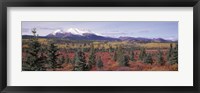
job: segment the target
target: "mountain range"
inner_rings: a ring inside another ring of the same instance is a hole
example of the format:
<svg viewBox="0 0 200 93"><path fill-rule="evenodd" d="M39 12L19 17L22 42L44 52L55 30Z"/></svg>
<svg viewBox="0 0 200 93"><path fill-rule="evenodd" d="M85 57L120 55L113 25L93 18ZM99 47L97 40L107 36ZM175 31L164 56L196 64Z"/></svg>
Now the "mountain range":
<svg viewBox="0 0 200 93"><path fill-rule="evenodd" d="M42 38L63 38L69 40L97 40L102 41L100 40L105 41L129 41L144 42L175 42L171 40L167 40L162 38L151 38L135 37L121 37L117 38L105 36L97 33L95 33L87 29L69 28L71 29L69 29L65 31L64 31L60 29L58 29L49 34L45 36L39 36ZM22 35L23 38L27 38L32 37L34 36L28 35Z"/></svg>

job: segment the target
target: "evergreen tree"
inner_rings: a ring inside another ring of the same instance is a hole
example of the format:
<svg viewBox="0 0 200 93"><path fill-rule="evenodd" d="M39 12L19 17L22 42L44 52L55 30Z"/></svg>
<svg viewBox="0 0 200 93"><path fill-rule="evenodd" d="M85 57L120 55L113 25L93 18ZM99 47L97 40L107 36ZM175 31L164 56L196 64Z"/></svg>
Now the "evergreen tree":
<svg viewBox="0 0 200 93"><path fill-rule="evenodd" d="M88 69L85 58L85 56L84 52L80 51L78 51L75 56L75 63L74 70L77 71L87 71Z"/></svg>
<svg viewBox="0 0 200 93"><path fill-rule="evenodd" d="M48 48L48 60L51 70L52 68L54 72L56 69L56 68L60 68L60 64L57 63L59 62L57 62L59 54L57 52L58 50L57 45L56 47L54 43L50 43L49 47Z"/></svg>
<svg viewBox="0 0 200 93"><path fill-rule="evenodd" d="M129 66L129 63L128 65L129 61L129 56L125 55L122 55L119 59L119 65L122 66Z"/></svg>
<svg viewBox="0 0 200 93"><path fill-rule="evenodd" d="M152 64L153 62L153 60L151 54L147 54L147 55L144 60L144 63L148 64Z"/></svg>
<svg viewBox="0 0 200 93"><path fill-rule="evenodd" d="M101 57L99 57L97 62L96 65L99 70L102 70L104 65L103 64L102 59L101 61Z"/></svg>
<svg viewBox="0 0 200 93"><path fill-rule="evenodd" d="M113 59L115 61L117 61L117 54L114 50Z"/></svg>
<svg viewBox="0 0 200 93"><path fill-rule="evenodd" d="M170 43L170 47L167 54L167 60L169 60L170 59L173 52L173 47L172 43Z"/></svg>
<svg viewBox="0 0 200 93"><path fill-rule="evenodd" d="M90 48L90 52L88 64L87 65L89 69L92 69L92 66L96 64L96 60L94 59L96 59L93 43Z"/></svg>
<svg viewBox="0 0 200 93"><path fill-rule="evenodd" d="M117 49L117 53L115 54L117 54L116 59L117 57L117 61L119 64L124 61L124 60L123 56L124 58L123 51L123 50L121 46L120 45Z"/></svg>
<svg viewBox="0 0 200 93"><path fill-rule="evenodd" d="M129 56L125 55L124 57L124 52L122 47L120 44L120 46L116 48L116 51L118 52L114 52L114 54L113 59L117 61L119 65L124 66L128 66L129 58Z"/></svg>
<svg viewBox="0 0 200 93"><path fill-rule="evenodd" d="M146 52L145 48L142 48L140 51L139 58L142 62L143 60L146 56Z"/></svg>
<svg viewBox="0 0 200 93"><path fill-rule="evenodd" d="M46 70L47 68L45 64L49 63L48 62L47 57L46 53L47 55L47 49L46 51L47 46L44 46L44 45L40 47L41 49L40 53L40 57L42 68L42 70Z"/></svg>
<svg viewBox="0 0 200 93"><path fill-rule="evenodd" d="M22 69L26 71L36 71L43 70L42 67L43 69L43 65L41 64L43 64L40 55L39 57L40 47L41 46L39 42L35 41L31 41L33 42L30 42L29 46L29 50L27 50L27 58L25 63L23 63L23 65Z"/></svg>
<svg viewBox="0 0 200 93"><path fill-rule="evenodd" d="M172 52L172 54L169 60L169 64L172 64L170 65L174 64L178 64L178 45L177 43Z"/></svg>
<svg viewBox="0 0 200 93"><path fill-rule="evenodd" d="M69 57L67 53L65 59L65 63L67 63L67 64L71 62L70 58Z"/></svg>
<svg viewBox="0 0 200 93"><path fill-rule="evenodd" d="M96 58L95 54L94 47L95 46L91 45L90 50L89 60L89 64L94 65L96 64L95 60Z"/></svg>
<svg viewBox="0 0 200 93"><path fill-rule="evenodd" d="M85 52L87 52L87 49L84 47L82 47L82 51Z"/></svg>
<svg viewBox="0 0 200 93"><path fill-rule="evenodd" d="M71 61L71 63L74 67L75 66L75 62L77 54L75 53L74 57Z"/></svg>
<svg viewBox="0 0 200 93"><path fill-rule="evenodd" d="M65 63L65 59L63 55L62 55L59 61L59 65L60 63L61 65Z"/></svg>
<svg viewBox="0 0 200 93"><path fill-rule="evenodd" d="M163 65L164 63L163 54L159 48L158 53L157 59L159 64Z"/></svg>
<svg viewBox="0 0 200 93"><path fill-rule="evenodd" d="M62 64L66 63L65 62L65 59L63 55L58 59L58 62L57 63L59 68L63 68Z"/></svg>
<svg viewBox="0 0 200 93"><path fill-rule="evenodd" d="M135 61L134 55L135 56L134 52L132 51L130 55L130 59L131 61Z"/></svg>
<svg viewBox="0 0 200 93"><path fill-rule="evenodd" d="M109 45L109 51L110 53L113 52L113 49L111 45Z"/></svg>
<svg viewBox="0 0 200 93"><path fill-rule="evenodd" d="M38 71L45 70L44 64L45 62L45 55L44 57L43 53L41 53L42 48L40 43L38 42L38 38L37 40L35 33L36 35L36 29L34 28L32 32L33 32L34 37L30 39L30 43L28 44L29 48L27 51L27 55L25 63L24 61L22 65L22 70L25 71Z"/></svg>

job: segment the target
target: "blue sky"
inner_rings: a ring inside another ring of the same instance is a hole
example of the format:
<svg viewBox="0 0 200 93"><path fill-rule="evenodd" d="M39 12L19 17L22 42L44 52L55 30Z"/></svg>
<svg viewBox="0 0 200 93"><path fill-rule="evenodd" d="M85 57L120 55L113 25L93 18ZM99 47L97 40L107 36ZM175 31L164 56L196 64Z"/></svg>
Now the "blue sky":
<svg viewBox="0 0 200 93"><path fill-rule="evenodd" d="M22 21L22 34L25 35L29 35L33 34L31 32L32 27L37 29L37 33L41 36L44 36L58 29L66 30L70 28L87 29L88 29L92 32L94 32L105 36L114 37L127 36L132 37L136 37L155 38L162 38L176 40L178 39L178 21L125 21L104 21L106 22L98 21L80 22L76 21L72 22L64 22L66 21L61 22L45 21L47 22L31 21Z"/></svg>

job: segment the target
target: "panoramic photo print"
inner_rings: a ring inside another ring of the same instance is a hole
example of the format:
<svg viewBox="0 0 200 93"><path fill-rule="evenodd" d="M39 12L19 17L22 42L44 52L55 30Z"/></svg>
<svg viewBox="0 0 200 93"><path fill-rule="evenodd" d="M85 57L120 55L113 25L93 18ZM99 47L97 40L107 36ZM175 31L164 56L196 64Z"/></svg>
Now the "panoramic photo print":
<svg viewBox="0 0 200 93"><path fill-rule="evenodd" d="M21 21L22 41L22 71L178 71L178 21Z"/></svg>

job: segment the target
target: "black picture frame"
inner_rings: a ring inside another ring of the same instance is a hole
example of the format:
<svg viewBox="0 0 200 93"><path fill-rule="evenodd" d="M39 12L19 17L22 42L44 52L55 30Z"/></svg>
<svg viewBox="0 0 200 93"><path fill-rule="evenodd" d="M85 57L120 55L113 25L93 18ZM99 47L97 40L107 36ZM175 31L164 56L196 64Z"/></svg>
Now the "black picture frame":
<svg viewBox="0 0 200 93"><path fill-rule="evenodd" d="M167 92L174 93L200 93L200 78L199 67L200 69L199 59L200 59L199 55L200 49L199 51L200 22L200 0L3 0L0 3L0 56L0 89L1 93L44 93L42 92L49 93L58 93L62 93L66 92L71 93L79 93L86 92L90 93L97 92L108 93L112 92L121 93L169 93ZM193 51L194 54L193 59L194 66L193 64L193 82L194 86L141 86L143 87L137 86L130 87L126 86L88 86L66 87L50 86L52 87L46 86L40 86L35 87L27 86L7 86L7 31L7 7L69 7L67 6L76 7L89 7L87 6L94 7L148 7L193 7L193 28L194 32L193 37L194 40Z"/></svg>

